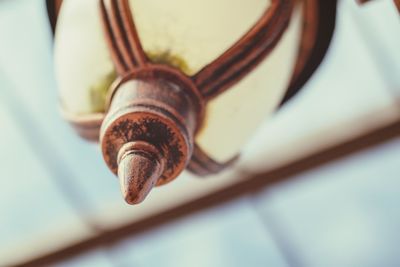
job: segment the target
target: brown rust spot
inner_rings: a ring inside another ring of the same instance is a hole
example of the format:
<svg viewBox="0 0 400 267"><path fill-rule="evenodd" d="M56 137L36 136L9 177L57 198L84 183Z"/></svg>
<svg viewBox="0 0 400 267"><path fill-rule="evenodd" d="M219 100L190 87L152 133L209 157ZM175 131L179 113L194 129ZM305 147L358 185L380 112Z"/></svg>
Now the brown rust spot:
<svg viewBox="0 0 400 267"><path fill-rule="evenodd" d="M110 136L106 142L106 153L111 156L110 159L110 164L113 169L118 169L117 155L118 151L113 140L121 140L125 143L136 141L144 141L152 144L159 149L162 156L166 158L166 171L160 179L167 179L166 175L174 172L175 169L183 159L184 155L178 138L170 128L159 120L152 118L141 118L139 121L133 121L126 119L122 120L113 126Z"/></svg>

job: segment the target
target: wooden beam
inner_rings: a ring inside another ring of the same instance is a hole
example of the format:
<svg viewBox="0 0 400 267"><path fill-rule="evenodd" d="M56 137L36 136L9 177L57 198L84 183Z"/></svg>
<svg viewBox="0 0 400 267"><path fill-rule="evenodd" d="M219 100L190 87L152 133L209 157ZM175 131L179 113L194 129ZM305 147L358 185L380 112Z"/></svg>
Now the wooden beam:
<svg viewBox="0 0 400 267"><path fill-rule="evenodd" d="M153 229L163 224L172 222L181 218L203 210L223 204L245 195L253 194L270 186L293 179L302 173L322 166L329 163L384 143L396 138L400 136L400 117L398 119L386 125L371 131L351 140L330 147L306 157L295 161L281 167L256 175L209 195L156 215L114 230L104 232L97 236L68 247L59 250L55 252L18 265L16 266L47 266L82 254L91 250L123 240Z"/></svg>

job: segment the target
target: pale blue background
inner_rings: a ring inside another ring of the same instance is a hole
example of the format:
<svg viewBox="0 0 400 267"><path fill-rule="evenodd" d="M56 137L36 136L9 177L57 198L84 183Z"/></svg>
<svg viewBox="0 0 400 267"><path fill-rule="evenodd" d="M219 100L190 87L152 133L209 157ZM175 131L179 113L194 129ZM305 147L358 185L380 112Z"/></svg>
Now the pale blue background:
<svg viewBox="0 0 400 267"><path fill-rule="evenodd" d="M400 139L393 141L303 174L290 182L272 188L253 196L245 197L154 230L66 261L58 266L234 266L381 267L400 267ZM92 222L92 215L103 211L106 204L121 201L115 178L107 170L95 145L89 144L78 138L73 131L60 117L52 61L51 35L46 18L44 0L1 0L0 5L0 254L0 266L7 264L4 258L9 256L1 253L11 246L30 246L35 250L35 242L47 244L41 237L69 229L86 235L97 234L93 225L102 225L102 221ZM390 1L382 1L359 9L352 0L344 0L340 2L337 31L326 60L316 75L295 100L274 118L276 135L285 134L290 124L299 133L314 130L395 102L400 95L400 22ZM251 153L259 149L256 138L248 149Z"/></svg>

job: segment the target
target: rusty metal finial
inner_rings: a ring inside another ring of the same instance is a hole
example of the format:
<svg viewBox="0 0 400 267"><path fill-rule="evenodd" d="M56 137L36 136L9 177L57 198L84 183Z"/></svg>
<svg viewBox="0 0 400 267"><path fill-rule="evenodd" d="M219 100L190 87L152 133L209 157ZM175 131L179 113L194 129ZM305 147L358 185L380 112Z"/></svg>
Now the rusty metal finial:
<svg viewBox="0 0 400 267"><path fill-rule="evenodd" d="M120 179L121 189L125 199L130 205L142 202L153 186L165 184L177 177L187 165L192 155L194 144L193 137L203 112L203 101L191 80L184 77L179 71L163 66L152 65L133 72L117 83L114 90L111 90L110 107L101 127L100 140L104 159L109 167Z"/></svg>
<svg viewBox="0 0 400 267"><path fill-rule="evenodd" d="M121 191L125 200L129 204L137 204L143 201L158 181L164 171L165 165L165 158L161 157L161 152L151 144L146 142L138 141L136 142L129 142L122 146L118 155L118 176L120 180Z"/></svg>

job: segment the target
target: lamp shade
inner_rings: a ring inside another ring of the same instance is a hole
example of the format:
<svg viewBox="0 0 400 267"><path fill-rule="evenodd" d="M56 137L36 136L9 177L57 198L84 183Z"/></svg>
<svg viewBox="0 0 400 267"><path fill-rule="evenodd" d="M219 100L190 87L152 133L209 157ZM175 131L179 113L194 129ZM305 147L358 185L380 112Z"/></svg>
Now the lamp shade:
<svg viewBox="0 0 400 267"><path fill-rule="evenodd" d="M65 116L84 138L100 142L106 164L120 179L122 191L127 202L133 204L141 202L155 185L162 185L173 180L186 168L199 175L204 175L219 172L234 162L243 147L263 120L270 116L288 99L295 94L319 64L328 45L333 27L334 10L330 12L328 17L322 18L322 8L318 0L251 0L244 2L240 0L197 1L193 0L65 0L53 2L49 5L50 17L58 18L55 30L55 64L62 109ZM321 22L324 18L330 20L323 29Z"/></svg>

